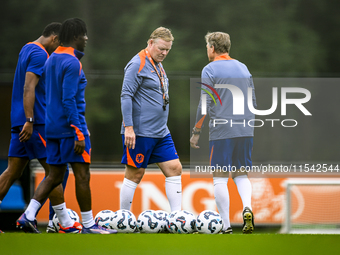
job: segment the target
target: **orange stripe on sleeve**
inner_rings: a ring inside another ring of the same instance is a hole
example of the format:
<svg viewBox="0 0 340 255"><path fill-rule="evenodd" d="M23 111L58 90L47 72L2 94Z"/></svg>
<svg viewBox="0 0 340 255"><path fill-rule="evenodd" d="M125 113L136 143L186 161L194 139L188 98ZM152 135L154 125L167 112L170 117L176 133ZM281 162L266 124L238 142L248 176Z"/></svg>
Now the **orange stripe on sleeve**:
<svg viewBox="0 0 340 255"><path fill-rule="evenodd" d="M140 51L138 54L139 56L141 61L138 73L142 70L145 65L145 62L146 54L144 50Z"/></svg>
<svg viewBox="0 0 340 255"><path fill-rule="evenodd" d="M89 153L88 153L84 150L83 154L82 155L83 158L85 163L91 163L91 157ZM91 154L91 149L90 152Z"/></svg>
<svg viewBox="0 0 340 255"><path fill-rule="evenodd" d="M85 138L83 134L79 129L79 128L73 125L70 126L73 127L75 129L77 137L78 137L78 141L82 141L86 139Z"/></svg>
<svg viewBox="0 0 340 255"><path fill-rule="evenodd" d="M46 148L46 142L40 134L41 133L38 133L41 140L45 148Z"/></svg>
<svg viewBox="0 0 340 255"><path fill-rule="evenodd" d="M136 168L137 168L133 160L130 155L129 150L130 149L126 148L127 152L127 164Z"/></svg>
<svg viewBox="0 0 340 255"><path fill-rule="evenodd" d="M213 144L210 154L210 158L209 163L211 167L211 165L212 158L213 154L214 146Z"/></svg>
<svg viewBox="0 0 340 255"><path fill-rule="evenodd" d="M206 116L205 114L196 124L195 127L197 128L201 128L203 124L204 120Z"/></svg>

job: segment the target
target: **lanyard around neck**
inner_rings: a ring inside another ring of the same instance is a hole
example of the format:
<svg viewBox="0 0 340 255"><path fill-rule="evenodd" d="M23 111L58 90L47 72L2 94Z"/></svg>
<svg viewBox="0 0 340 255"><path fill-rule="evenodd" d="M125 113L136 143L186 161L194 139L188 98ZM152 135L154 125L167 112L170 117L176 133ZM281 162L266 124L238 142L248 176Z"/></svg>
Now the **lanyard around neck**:
<svg viewBox="0 0 340 255"><path fill-rule="evenodd" d="M145 51L145 52L154 69L158 76L160 81L163 94L163 110L167 109L166 108L166 104L168 103L168 99L166 95L165 94L164 81L165 83L164 77L164 73L165 73L160 63L158 63L158 65L160 72L158 72L158 70L150 54L146 48Z"/></svg>

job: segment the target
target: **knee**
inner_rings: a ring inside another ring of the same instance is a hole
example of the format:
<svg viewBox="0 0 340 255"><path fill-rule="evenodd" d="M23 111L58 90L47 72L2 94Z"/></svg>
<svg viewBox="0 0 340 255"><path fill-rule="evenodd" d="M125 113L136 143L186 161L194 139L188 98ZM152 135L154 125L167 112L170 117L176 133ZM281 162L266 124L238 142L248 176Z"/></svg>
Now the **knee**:
<svg viewBox="0 0 340 255"><path fill-rule="evenodd" d="M63 179L63 176L61 175L53 175L49 174L46 178L46 182L47 181L51 183L53 187L55 187L62 183Z"/></svg>
<svg viewBox="0 0 340 255"><path fill-rule="evenodd" d="M76 182L79 186L79 184L84 185L89 185L90 179L90 172L85 171L83 172L76 175L78 176L75 176Z"/></svg>
<svg viewBox="0 0 340 255"><path fill-rule="evenodd" d="M164 169L162 170L164 174L166 177L170 177L181 176L182 172L182 165L179 161L177 162L175 163L177 164L172 164L168 166L167 167L164 171Z"/></svg>
<svg viewBox="0 0 340 255"><path fill-rule="evenodd" d="M46 166L45 170L46 174L48 172L48 176L47 174L46 179L47 180L52 183L53 183L54 188L55 187L62 183L64 178L64 174L66 169L66 166L49 165L49 169ZM46 171L47 169L49 170L47 171Z"/></svg>
<svg viewBox="0 0 340 255"><path fill-rule="evenodd" d="M172 176L181 176L182 172L182 165L179 161L172 169Z"/></svg>
<svg viewBox="0 0 340 255"><path fill-rule="evenodd" d="M138 184L140 183L144 175L144 171L137 171L134 175L132 181Z"/></svg>
<svg viewBox="0 0 340 255"><path fill-rule="evenodd" d="M140 183L144 175L145 171L145 169L144 168L140 168L138 169L136 168L132 170L131 169L127 169L125 173L125 178L138 184Z"/></svg>

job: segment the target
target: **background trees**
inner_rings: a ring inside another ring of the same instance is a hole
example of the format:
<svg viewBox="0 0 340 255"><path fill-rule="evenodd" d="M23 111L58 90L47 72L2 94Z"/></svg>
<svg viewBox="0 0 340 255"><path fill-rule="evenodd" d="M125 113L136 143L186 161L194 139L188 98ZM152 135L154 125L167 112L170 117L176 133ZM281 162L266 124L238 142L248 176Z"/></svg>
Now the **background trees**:
<svg viewBox="0 0 340 255"><path fill-rule="evenodd" d="M322 1L312 0L267 0L255 1L251 0L229 1L158 0L122 1L103 0L99 1L83 0L2 0L0 12L1 25L0 30L0 91L10 97L8 88L11 84L19 51L26 42L34 40L38 37L46 24L53 21L62 21L71 17L79 17L85 20L88 26L89 39L86 50L86 57L81 61L88 79L87 100L87 117L92 136L93 152L93 161L120 162L121 146L121 138L119 134L121 120L120 105L120 92L124 67L134 54L146 46L146 42L151 32L158 26L168 27L172 30L175 40L171 51L164 64L170 80L170 93L171 101L169 127L174 138L178 152L184 162L189 160L190 117L189 110L190 77L199 77L201 69L209 62L206 56L204 36L208 31L222 31L230 33L232 42L231 56L246 64L254 77L310 77L339 76L340 53L338 49L340 17L337 13L340 6L340 2L335 0ZM0 157L6 158L8 149L9 121L4 121L0 128L1 133L8 136L1 136ZM1 114L2 120L9 120L9 105L3 105ZM266 142L266 138L261 136L261 141Z"/></svg>

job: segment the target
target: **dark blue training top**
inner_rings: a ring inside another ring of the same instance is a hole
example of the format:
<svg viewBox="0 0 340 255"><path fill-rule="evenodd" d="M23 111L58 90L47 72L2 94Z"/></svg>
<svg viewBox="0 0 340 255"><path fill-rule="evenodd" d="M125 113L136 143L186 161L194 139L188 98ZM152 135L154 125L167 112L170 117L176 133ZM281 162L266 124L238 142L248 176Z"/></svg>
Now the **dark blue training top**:
<svg viewBox="0 0 340 255"><path fill-rule="evenodd" d="M40 43L34 42L32 43L27 43L20 51L14 79L13 84L12 96L11 113L11 128L21 126L25 124L26 120L23 103L23 97L26 73L31 72L35 74L40 77L42 76L43 72L44 65L49 56L44 47ZM35 90L34 116L27 116L35 118L34 124L45 124L45 85L44 80L40 78Z"/></svg>
<svg viewBox="0 0 340 255"><path fill-rule="evenodd" d="M75 137L76 140L84 140L84 135L88 134L87 126L85 118L85 109L86 105L85 100L85 90L87 82L82 66L79 60L83 57L84 53L78 51L71 47L65 47L59 46L56 50L46 62L44 72L46 87L46 138L60 138Z"/></svg>

